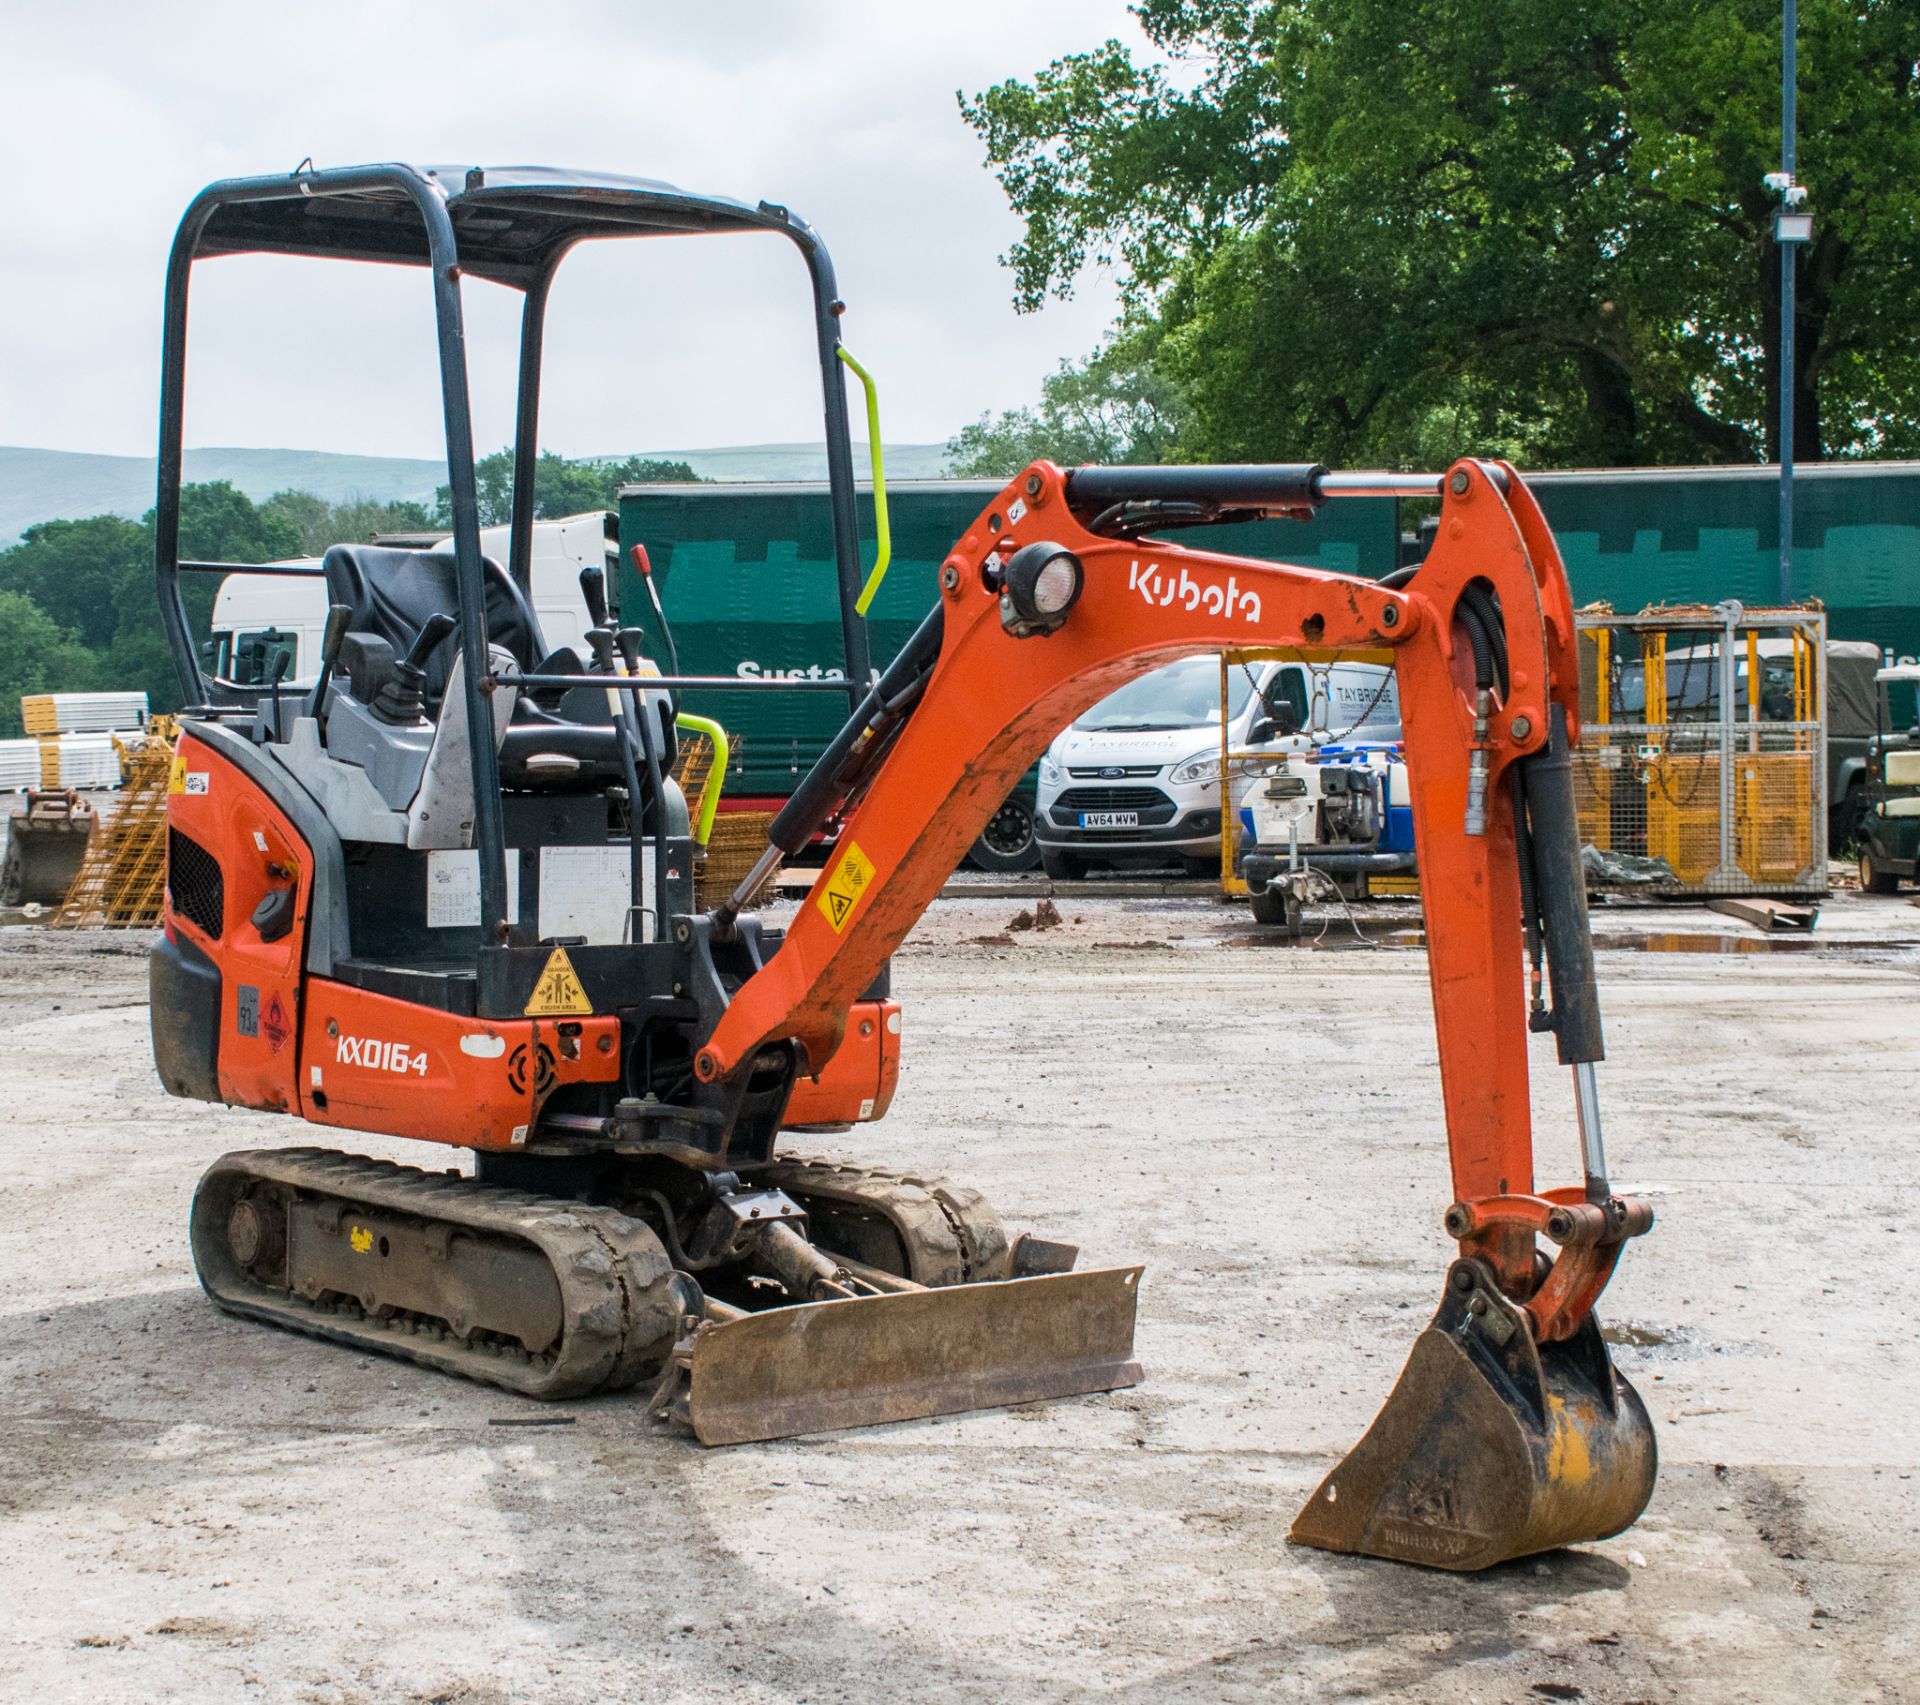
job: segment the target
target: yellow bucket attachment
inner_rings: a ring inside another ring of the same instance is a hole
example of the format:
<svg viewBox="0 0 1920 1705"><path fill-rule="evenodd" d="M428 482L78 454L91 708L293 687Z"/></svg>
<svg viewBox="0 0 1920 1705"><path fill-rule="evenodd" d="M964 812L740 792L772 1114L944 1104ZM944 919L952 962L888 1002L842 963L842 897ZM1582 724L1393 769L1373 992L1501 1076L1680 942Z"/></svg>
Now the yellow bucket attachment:
<svg viewBox="0 0 1920 1705"><path fill-rule="evenodd" d="M1451 1269L1444 1299L1374 1424L1298 1515L1289 1536L1299 1544L1466 1572L1550 1548L1610 1537L1633 1523L1651 1498L1658 1460L1652 1428L1641 1399L1612 1363L1591 1315L1569 1341L1536 1344L1524 1311L1501 1293L1483 1263L1462 1259Z"/></svg>
<svg viewBox="0 0 1920 1705"><path fill-rule="evenodd" d="M1142 1375L1132 1353L1140 1267L1132 1267L996 1281L790 1306L700 1325L675 1353L681 1374L676 1392L661 1407L687 1423L704 1445L726 1445L1071 1396L1135 1385Z"/></svg>

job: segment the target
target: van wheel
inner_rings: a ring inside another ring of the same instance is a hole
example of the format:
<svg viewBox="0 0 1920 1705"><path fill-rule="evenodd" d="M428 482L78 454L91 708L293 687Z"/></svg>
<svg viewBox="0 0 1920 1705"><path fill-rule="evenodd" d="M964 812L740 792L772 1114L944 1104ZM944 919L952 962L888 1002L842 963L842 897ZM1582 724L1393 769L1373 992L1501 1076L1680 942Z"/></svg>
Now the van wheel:
<svg viewBox="0 0 1920 1705"><path fill-rule="evenodd" d="M1221 863L1217 853L1208 855L1183 855L1181 861L1184 872L1188 877L1200 879L1218 879L1220 875Z"/></svg>
<svg viewBox="0 0 1920 1705"><path fill-rule="evenodd" d="M970 849L968 861L980 870L998 873L1016 873L1033 869L1041 862L1032 809L1029 803L1016 795L1006 799Z"/></svg>
<svg viewBox="0 0 1920 1705"><path fill-rule="evenodd" d="M1897 892L1899 885L1898 876L1880 867L1870 853L1861 853L1858 863L1860 884L1863 891L1879 895L1889 895Z"/></svg>
<svg viewBox="0 0 1920 1705"><path fill-rule="evenodd" d="M1042 847L1040 851L1040 862L1047 877L1057 881L1084 879L1088 871L1087 861L1079 855L1071 852Z"/></svg>

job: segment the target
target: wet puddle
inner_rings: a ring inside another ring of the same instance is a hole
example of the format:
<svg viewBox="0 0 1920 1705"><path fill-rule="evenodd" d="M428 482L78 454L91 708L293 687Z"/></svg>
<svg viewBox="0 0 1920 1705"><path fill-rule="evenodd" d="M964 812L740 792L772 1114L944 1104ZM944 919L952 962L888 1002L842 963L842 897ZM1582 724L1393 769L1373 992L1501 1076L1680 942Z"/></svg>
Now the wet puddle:
<svg viewBox="0 0 1920 1705"><path fill-rule="evenodd" d="M1602 1337L1609 1343L1617 1346L1652 1347L1680 1345L1686 1341L1685 1335L1677 1330L1630 1322L1618 1322L1602 1327Z"/></svg>

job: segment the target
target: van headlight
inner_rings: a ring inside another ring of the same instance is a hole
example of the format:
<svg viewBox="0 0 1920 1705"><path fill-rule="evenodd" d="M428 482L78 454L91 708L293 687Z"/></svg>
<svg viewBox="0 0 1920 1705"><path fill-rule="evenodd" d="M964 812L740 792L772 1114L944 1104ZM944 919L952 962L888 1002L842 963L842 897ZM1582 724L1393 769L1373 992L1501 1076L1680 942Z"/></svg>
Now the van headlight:
<svg viewBox="0 0 1920 1705"><path fill-rule="evenodd" d="M1208 784L1218 780L1221 772L1220 756L1217 750L1209 750L1184 760L1172 770L1169 780L1176 785ZM1238 754L1230 757L1227 764L1227 775L1236 778L1256 777L1280 772L1286 768L1286 755Z"/></svg>
<svg viewBox="0 0 1920 1705"><path fill-rule="evenodd" d="M1176 785L1186 785L1210 783L1218 780L1220 775L1220 755L1217 748L1195 754L1177 765L1171 772L1169 780Z"/></svg>
<svg viewBox="0 0 1920 1705"><path fill-rule="evenodd" d="M1058 784L1062 778L1062 770L1050 749L1041 755L1039 766L1039 774L1041 782L1050 786Z"/></svg>

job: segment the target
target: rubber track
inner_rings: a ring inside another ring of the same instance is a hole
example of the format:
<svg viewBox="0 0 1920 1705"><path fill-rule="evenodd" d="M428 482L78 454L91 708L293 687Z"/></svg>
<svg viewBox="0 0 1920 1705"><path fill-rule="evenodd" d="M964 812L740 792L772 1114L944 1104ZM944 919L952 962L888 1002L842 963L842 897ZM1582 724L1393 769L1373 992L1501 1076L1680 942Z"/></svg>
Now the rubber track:
<svg viewBox="0 0 1920 1705"><path fill-rule="evenodd" d="M564 1398L629 1387L649 1372L670 1342L679 1315L669 1286L671 1263L651 1229L611 1208L543 1196L328 1150L296 1148L229 1153L213 1164L195 1192L192 1232L196 1265L208 1296L226 1311L543 1399ZM387 1321L317 1308L299 1296L263 1285L232 1263L224 1223L235 1185L241 1180L521 1241L548 1257L560 1289L564 1322L558 1350L536 1358L509 1347L462 1342L444 1328L437 1334L403 1318Z"/></svg>
<svg viewBox="0 0 1920 1705"><path fill-rule="evenodd" d="M877 1213L893 1227L908 1255L908 1278L929 1287L1011 1278L1010 1249L1004 1228L981 1192L939 1177L924 1178L879 1168L859 1167L821 1158L791 1156L752 1170L749 1176L755 1185L783 1189L806 1206L809 1197Z"/></svg>

